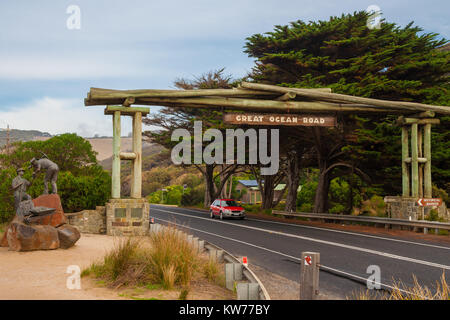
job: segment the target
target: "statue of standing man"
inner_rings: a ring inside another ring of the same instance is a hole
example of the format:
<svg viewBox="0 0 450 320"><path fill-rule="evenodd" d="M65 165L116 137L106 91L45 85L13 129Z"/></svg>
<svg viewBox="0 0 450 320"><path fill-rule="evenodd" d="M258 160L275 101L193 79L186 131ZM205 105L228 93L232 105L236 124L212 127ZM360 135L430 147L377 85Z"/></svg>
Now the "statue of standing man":
<svg viewBox="0 0 450 320"><path fill-rule="evenodd" d="M40 172L42 169L46 169L46 172L44 180L44 194L48 194L48 183L50 180L52 187L52 193L55 194L57 193L57 187L56 183L59 170L58 165L47 158L46 157L39 159L34 158L30 160L31 164L34 168L33 179L36 174Z"/></svg>
<svg viewBox="0 0 450 320"><path fill-rule="evenodd" d="M31 196L26 193L26 191L27 187L31 185L31 183L23 177L24 173L24 169L20 168L16 170L18 175L13 179L12 184L12 188L14 192L15 208L15 212L18 209L20 202L27 200L31 200Z"/></svg>

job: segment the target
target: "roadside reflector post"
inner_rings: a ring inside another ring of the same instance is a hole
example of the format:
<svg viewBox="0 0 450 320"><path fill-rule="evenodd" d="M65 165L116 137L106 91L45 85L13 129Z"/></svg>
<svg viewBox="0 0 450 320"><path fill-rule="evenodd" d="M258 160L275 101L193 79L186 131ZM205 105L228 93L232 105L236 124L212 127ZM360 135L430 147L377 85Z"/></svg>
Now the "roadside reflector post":
<svg viewBox="0 0 450 320"><path fill-rule="evenodd" d="M319 271L320 257L320 253L314 252L302 252L301 255L300 281L300 300L314 300L318 299L319 293Z"/></svg>

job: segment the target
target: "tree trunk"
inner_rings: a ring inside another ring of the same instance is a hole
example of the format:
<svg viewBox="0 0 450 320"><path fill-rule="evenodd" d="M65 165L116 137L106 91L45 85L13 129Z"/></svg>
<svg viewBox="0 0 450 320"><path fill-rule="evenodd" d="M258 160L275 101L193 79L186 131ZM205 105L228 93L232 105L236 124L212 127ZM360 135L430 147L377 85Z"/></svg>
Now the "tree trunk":
<svg viewBox="0 0 450 320"><path fill-rule="evenodd" d="M216 195L214 182L213 178L214 170L214 166L212 165L205 165L204 177L205 179L205 191L204 206L205 208L209 208L210 204L215 200Z"/></svg>
<svg viewBox="0 0 450 320"><path fill-rule="evenodd" d="M326 167L325 169L321 169L320 172L318 184L316 191L314 204L314 208L313 212L316 213L323 213L328 211L328 195L330 182L329 179L329 174L325 173Z"/></svg>
<svg viewBox="0 0 450 320"><path fill-rule="evenodd" d="M288 193L286 198L286 202L285 211L292 212L296 211L297 192L299 185L300 180L299 171L299 155L295 152L291 152L293 153L289 153L289 157L287 163L288 167L287 182Z"/></svg>
<svg viewBox="0 0 450 320"><path fill-rule="evenodd" d="M266 176L261 176L261 177L264 182L264 184L262 189L262 191L260 187L261 192L261 196L262 200L261 209L271 209L273 205L274 193L274 176L268 176L270 175Z"/></svg>

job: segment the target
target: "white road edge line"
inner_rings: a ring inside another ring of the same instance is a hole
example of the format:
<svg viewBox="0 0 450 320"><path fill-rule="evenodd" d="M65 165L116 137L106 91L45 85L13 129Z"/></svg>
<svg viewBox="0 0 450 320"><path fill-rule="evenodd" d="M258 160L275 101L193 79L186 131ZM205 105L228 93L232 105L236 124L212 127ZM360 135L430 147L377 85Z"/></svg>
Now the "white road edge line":
<svg viewBox="0 0 450 320"><path fill-rule="evenodd" d="M383 237L358 233L346 231L330 229L303 225L291 224L283 222L271 221L270 220L252 219L247 218L246 220L251 221L255 221L264 223L268 223L285 225L294 227L312 229L332 232L358 236L364 237L384 240L411 244L423 246L436 248L441 249L450 250L450 247L441 246L423 243L405 240L390 238ZM198 213L204 213L204 212L196 210L185 208L178 208L180 209L192 211Z"/></svg>
<svg viewBox="0 0 450 320"><path fill-rule="evenodd" d="M296 238L308 241L320 243L333 246L340 247L348 249L372 254L394 259L415 263L437 268L441 269L450 270L450 266L440 264L422 260L406 257L388 253L375 250L358 247L329 241L311 238L301 236L287 233L254 227L236 224L223 221L216 221L214 222L227 224L239 227L244 228L275 234L288 237ZM211 218L207 218L199 217L194 216L177 212L160 209L155 209L157 210L183 216L210 221L211 221Z"/></svg>

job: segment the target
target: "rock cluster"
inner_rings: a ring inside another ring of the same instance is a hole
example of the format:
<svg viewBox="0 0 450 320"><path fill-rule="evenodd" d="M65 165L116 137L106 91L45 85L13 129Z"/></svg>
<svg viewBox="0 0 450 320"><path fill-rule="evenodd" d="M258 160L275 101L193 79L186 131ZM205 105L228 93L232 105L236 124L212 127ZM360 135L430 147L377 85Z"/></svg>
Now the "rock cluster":
<svg viewBox="0 0 450 320"><path fill-rule="evenodd" d="M21 202L21 205L25 211L34 208L36 212L42 211L44 215L24 216L18 213L7 229L3 238L0 242L0 246L9 247L9 250L20 251L43 250L62 248L66 249L74 245L80 237L80 232L74 227L68 224L64 214L60 199L57 194L51 194L47 195L43 195L33 200ZM48 210L50 208L55 210Z"/></svg>

